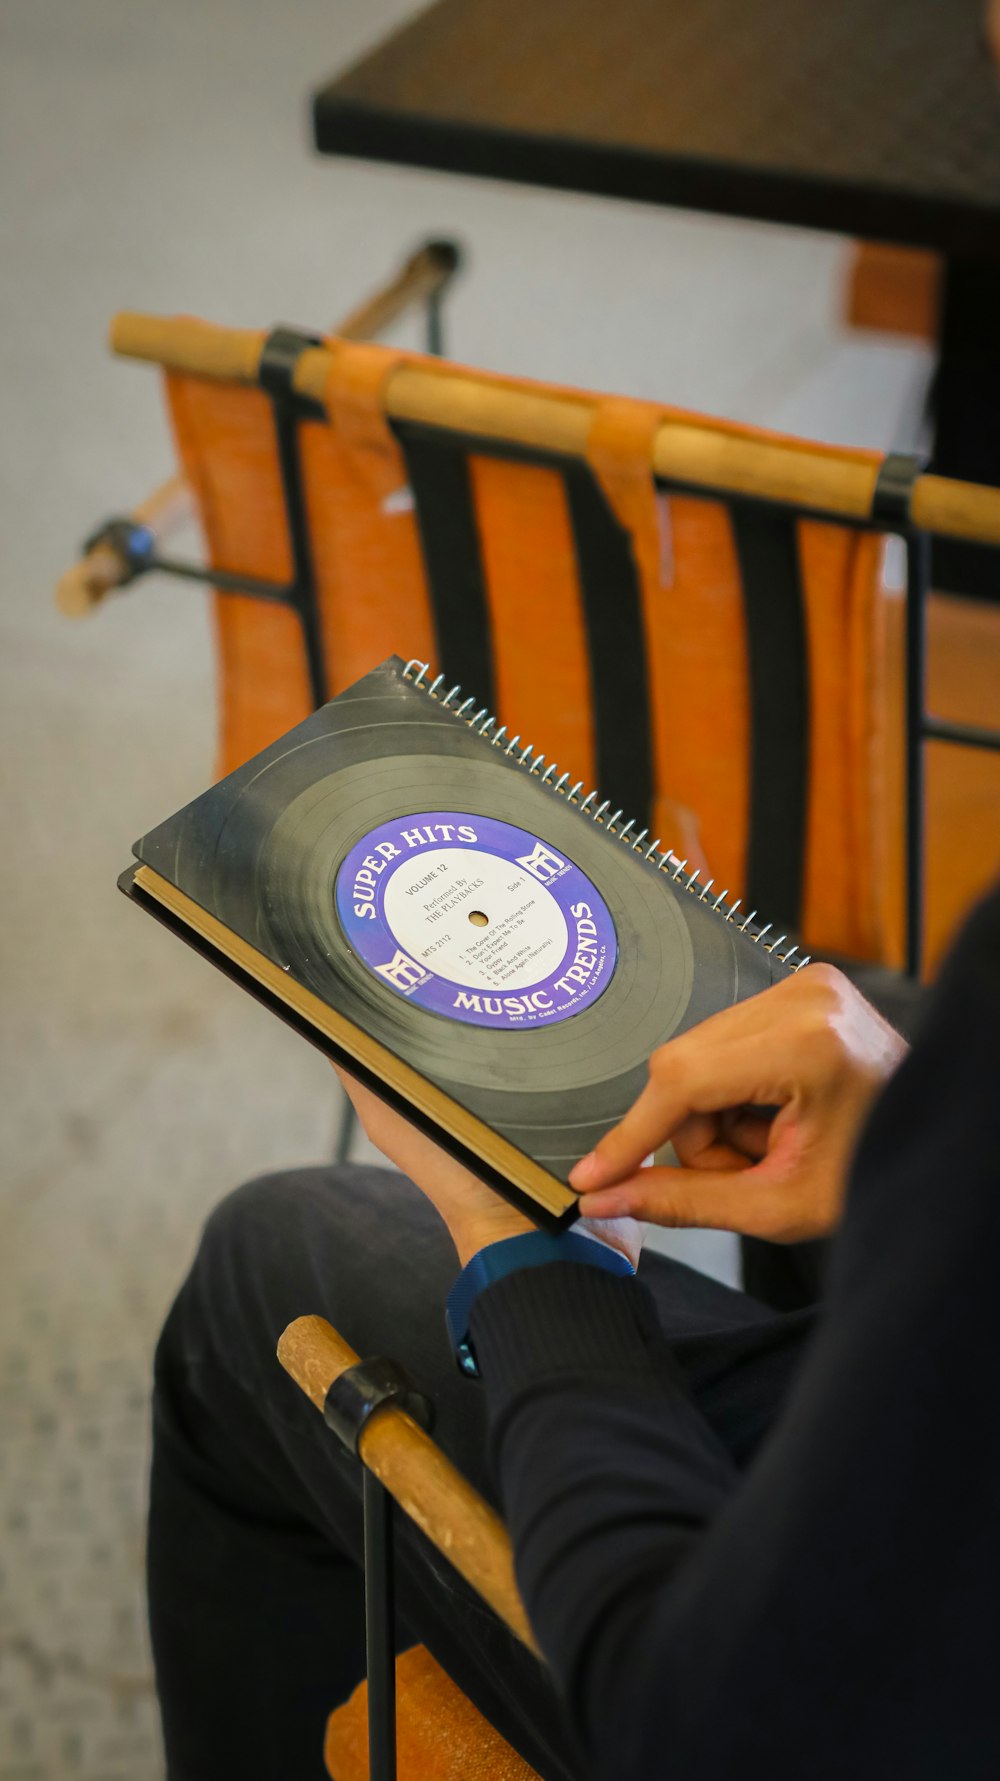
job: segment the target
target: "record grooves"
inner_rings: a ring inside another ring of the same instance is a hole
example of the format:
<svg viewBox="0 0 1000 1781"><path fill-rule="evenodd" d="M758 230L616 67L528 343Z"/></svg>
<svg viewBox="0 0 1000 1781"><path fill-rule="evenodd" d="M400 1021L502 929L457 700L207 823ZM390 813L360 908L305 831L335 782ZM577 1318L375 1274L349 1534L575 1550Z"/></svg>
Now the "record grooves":
<svg viewBox="0 0 1000 1781"><path fill-rule="evenodd" d="M577 1159L625 1112L645 1082L649 1055L668 1038L788 972L782 960L721 910L648 861L602 813L550 769L542 779L524 753L484 740L482 711L471 722L425 689L393 658L138 843L137 857L270 966L281 1002L281 980L298 986L486 1130L533 1161L556 1189Z"/></svg>

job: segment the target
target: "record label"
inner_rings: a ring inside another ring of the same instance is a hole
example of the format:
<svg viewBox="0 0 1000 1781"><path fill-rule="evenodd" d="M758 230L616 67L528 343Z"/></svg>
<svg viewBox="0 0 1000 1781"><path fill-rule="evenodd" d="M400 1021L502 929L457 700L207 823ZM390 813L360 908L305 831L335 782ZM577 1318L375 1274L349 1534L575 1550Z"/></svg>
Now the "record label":
<svg viewBox="0 0 1000 1781"><path fill-rule="evenodd" d="M501 821L455 812L424 812L380 824L352 847L336 877L337 912L351 949L387 987L425 1009L471 1024L499 1028L551 1025L572 1017L594 1002L610 984L617 959L617 937L609 909L593 884L574 862L531 833Z"/></svg>

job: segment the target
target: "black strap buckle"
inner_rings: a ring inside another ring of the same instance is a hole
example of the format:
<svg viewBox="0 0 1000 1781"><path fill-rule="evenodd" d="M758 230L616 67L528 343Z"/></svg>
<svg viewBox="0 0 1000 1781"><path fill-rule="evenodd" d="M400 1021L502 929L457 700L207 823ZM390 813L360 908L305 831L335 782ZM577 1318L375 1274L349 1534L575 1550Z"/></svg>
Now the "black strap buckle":
<svg viewBox="0 0 1000 1781"><path fill-rule="evenodd" d="M287 400L292 396L295 367L304 350L324 344L321 336L283 325L273 328L265 340L258 364L258 380L261 387L273 397Z"/></svg>
<svg viewBox="0 0 1000 1781"><path fill-rule="evenodd" d="M920 455L893 452L886 455L880 467L873 492L871 507L871 520L892 529L906 529L910 523L910 509L913 486L925 468L925 461Z"/></svg>
<svg viewBox="0 0 1000 1781"><path fill-rule="evenodd" d="M126 516L112 518L102 523L84 542L81 553L84 557L98 545L108 545L120 558L124 566L120 585L126 585L145 572L151 565L156 543L152 529Z"/></svg>
<svg viewBox="0 0 1000 1781"><path fill-rule="evenodd" d="M430 1432L433 1425L433 1407L429 1399L419 1391L403 1367L386 1357L374 1357L349 1367L331 1384L324 1403L323 1414L326 1422L349 1452L357 1456L361 1433L371 1416L386 1404L394 1404L404 1411L425 1431Z"/></svg>

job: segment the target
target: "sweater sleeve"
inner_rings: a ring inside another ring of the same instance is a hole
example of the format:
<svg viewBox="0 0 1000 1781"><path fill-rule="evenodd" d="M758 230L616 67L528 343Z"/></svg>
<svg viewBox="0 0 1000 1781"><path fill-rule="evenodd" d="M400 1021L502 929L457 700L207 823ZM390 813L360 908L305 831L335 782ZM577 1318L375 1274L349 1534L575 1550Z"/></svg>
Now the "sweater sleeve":
<svg viewBox="0 0 1000 1781"><path fill-rule="evenodd" d="M541 1645L598 1777L623 1781L732 1781L765 1772L771 1781L958 1776L1000 1774L1000 1727L990 1655L1000 1569L995 1498L1000 1466L995 1370L1000 1344L1000 1106L995 1065L1000 1017L1000 896L981 909L944 978L921 1041L881 1098L857 1157L825 1314L781 1418L747 1475L740 1476L682 1388L642 1287L580 1266L558 1265L502 1280L479 1297L471 1321L489 1404L492 1453L515 1546L519 1581Z"/></svg>

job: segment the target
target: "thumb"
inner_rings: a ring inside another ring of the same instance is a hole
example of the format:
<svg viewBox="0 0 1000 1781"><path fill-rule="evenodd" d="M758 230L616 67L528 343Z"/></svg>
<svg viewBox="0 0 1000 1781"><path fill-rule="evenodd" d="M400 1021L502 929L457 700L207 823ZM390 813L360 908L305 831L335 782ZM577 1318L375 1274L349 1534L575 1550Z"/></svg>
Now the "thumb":
<svg viewBox="0 0 1000 1781"><path fill-rule="evenodd" d="M644 1168L613 1187L580 1196L580 1216L590 1219L629 1216L664 1227L722 1229L747 1235L768 1236L780 1226L779 1189L765 1163L720 1171L664 1167Z"/></svg>

